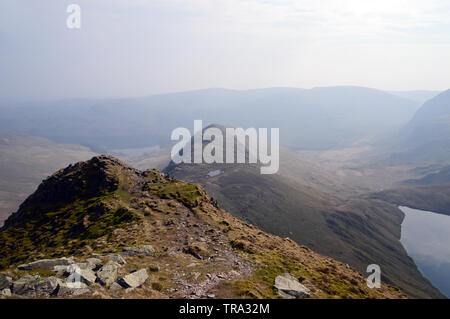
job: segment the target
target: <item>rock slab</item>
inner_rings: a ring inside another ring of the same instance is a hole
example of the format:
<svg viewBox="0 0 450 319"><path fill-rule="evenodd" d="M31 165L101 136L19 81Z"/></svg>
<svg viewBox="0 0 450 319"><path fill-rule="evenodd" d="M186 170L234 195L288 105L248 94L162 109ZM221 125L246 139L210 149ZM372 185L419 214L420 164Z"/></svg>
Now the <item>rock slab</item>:
<svg viewBox="0 0 450 319"><path fill-rule="evenodd" d="M148 279L148 275L146 270L145 269L141 269L141 270L131 273L124 277L119 280L119 284L125 288L136 288L142 285Z"/></svg>
<svg viewBox="0 0 450 319"><path fill-rule="evenodd" d="M71 264L75 262L74 261L73 258L69 258L63 257L62 258L52 259L45 259L39 260L26 264L19 265L17 268L20 270L28 270L26 271L37 269L45 269L52 270L56 266L66 266Z"/></svg>
<svg viewBox="0 0 450 319"><path fill-rule="evenodd" d="M118 271L119 267L115 264L113 263L109 263L105 265L97 272L97 276L99 280L99 282L103 285L110 285L116 281L118 276Z"/></svg>
<svg viewBox="0 0 450 319"><path fill-rule="evenodd" d="M276 277L275 282L275 288L278 289L278 293L284 298L289 299L298 299L305 298L310 296L310 290L299 282L297 279L289 274L286 273Z"/></svg>

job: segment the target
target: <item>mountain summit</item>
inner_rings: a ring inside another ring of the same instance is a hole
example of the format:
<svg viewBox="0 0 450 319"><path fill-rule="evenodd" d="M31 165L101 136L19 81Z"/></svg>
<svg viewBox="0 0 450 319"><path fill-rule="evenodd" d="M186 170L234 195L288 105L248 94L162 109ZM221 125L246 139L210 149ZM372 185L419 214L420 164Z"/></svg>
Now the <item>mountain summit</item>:
<svg viewBox="0 0 450 319"><path fill-rule="evenodd" d="M45 180L8 220L0 231L0 289L4 295L13 294L29 297L86 295L107 298L166 298L170 297L183 298L304 298L402 298L406 296L397 289L383 284L382 289L368 289L364 276L347 265L316 253L304 246L300 246L287 238L281 238L267 233L232 216L220 208L215 200L207 195L202 187L171 178L156 170L139 171L112 157L99 156L60 170ZM81 279L82 287L72 288L65 281L76 273Z"/></svg>

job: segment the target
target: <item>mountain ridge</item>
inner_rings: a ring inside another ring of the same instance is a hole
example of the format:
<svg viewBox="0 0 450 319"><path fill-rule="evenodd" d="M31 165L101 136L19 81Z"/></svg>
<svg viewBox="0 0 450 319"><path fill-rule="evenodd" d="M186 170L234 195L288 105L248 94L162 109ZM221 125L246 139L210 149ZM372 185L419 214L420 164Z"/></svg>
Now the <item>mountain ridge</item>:
<svg viewBox="0 0 450 319"><path fill-rule="evenodd" d="M342 263L316 253L306 247L298 245L291 240L264 233L256 227L236 219L217 206L216 201L207 195L202 187L170 178L156 170L138 171L110 156L98 156L88 161L75 164L57 172L44 182L7 221L0 231L0 260L4 275L14 277L13 294L28 276L48 276L52 269L29 271L33 265L21 265L19 270L13 268L22 263L47 258L58 258L71 256L77 261L87 263L103 263L104 259L115 254L122 255L128 267L142 268L136 275L144 274L146 269L152 269L149 278L138 277L144 281L127 293L112 284L96 283L91 271L87 270L81 273L87 277L83 292L106 298L126 297L131 298L199 298L208 295L224 298L280 298L274 285L276 277L286 272L296 276L309 291L312 298L405 298L404 294L397 289L384 284L381 289L367 289L364 276ZM126 267L114 266L121 277L118 283L129 282ZM40 295L37 286L26 286L32 296ZM66 259L41 261L43 265ZM146 254L134 257L137 252ZM196 265L191 271L189 265ZM58 292L62 290L60 282Z"/></svg>

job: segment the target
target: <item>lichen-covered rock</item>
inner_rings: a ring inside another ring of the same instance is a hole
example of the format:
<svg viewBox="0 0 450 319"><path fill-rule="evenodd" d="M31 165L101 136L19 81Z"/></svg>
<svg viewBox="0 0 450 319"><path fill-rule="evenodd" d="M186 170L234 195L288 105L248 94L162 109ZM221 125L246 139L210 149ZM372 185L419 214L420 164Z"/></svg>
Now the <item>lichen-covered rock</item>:
<svg viewBox="0 0 450 319"><path fill-rule="evenodd" d="M79 283L76 287L71 283L61 283L58 287L56 293L57 296L72 297L91 294L91 292L89 288L87 288L87 285L83 283Z"/></svg>
<svg viewBox="0 0 450 319"><path fill-rule="evenodd" d="M13 282L12 287L12 291L14 294L21 295L25 295L29 297L36 297L35 285L37 284L40 279L40 276L25 275L19 279Z"/></svg>
<svg viewBox="0 0 450 319"><path fill-rule="evenodd" d="M110 285L116 281L117 280L118 272L119 267L114 263L109 263L105 265L97 272L97 276L99 281L102 285Z"/></svg>
<svg viewBox="0 0 450 319"><path fill-rule="evenodd" d="M101 267L102 261L101 259L97 258L88 258L86 261L88 268L93 270Z"/></svg>
<svg viewBox="0 0 450 319"><path fill-rule="evenodd" d="M53 267L53 272L54 270L55 275L59 276L63 276L63 275L67 274L69 266L60 266L58 265Z"/></svg>
<svg viewBox="0 0 450 319"><path fill-rule="evenodd" d="M126 247L124 248L122 253L120 254L127 256L139 255L146 256L151 256L155 254L156 252L152 245L142 245L140 246L130 247Z"/></svg>
<svg viewBox="0 0 450 319"><path fill-rule="evenodd" d="M19 265L17 268L20 270L26 270L43 269L47 269L51 270L56 266L67 266L74 263L74 262L73 258L69 258L63 257L62 258L50 259L45 259L39 260L26 264Z"/></svg>
<svg viewBox="0 0 450 319"><path fill-rule="evenodd" d="M122 287L127 288L136 288L142 285L148 279L148 275L146 269L142 269L140 270L127 275L119 280L119 283Z"/></svg>
<svg viewBox="0 0 450 319"><path fill-rule="evenodd" d="M8 277L9 276L0 275L0 290L7 289L9 289L12 283L12 278Z"/></svg>
<svg viewBox="0 0 450 319"><path fill-rule="evenodd" d="M86 268L84 269L79 267L75 265L70 267L69 272L71 273L69 277L67 278L67 282L73 283L75 284L79 282L83 283L89 286L95 283L97 277L96 276L94 272L90 269Z"/></svg>
<svg viewBox="0 0 450 319"><path fill-rule="evenodd" d="M278 293L284 298L289 299L298 299L308 297L310 296L310 290L299 282L296 278L286 273L276 277L275 282L275 288L278 289Z"/></svg>
<svg viewBox="0 0 450 319"><path fill-rule="evenodd" d="M49 277L47 278L43 278L38 281L35 285L35 291L37 296L43 297L47 297L53 295L56 291L59 285L62 284L62 280L58 278L54 277Z"/></svg>
<svg viewBox="0 0 450 319"><path fill-rule="evenodd" d="M101 260L99 259L94 258L90 258L85 261L86 262L73 264L74 265L82 269L96 270L97 269L101 267Z"/></svg>

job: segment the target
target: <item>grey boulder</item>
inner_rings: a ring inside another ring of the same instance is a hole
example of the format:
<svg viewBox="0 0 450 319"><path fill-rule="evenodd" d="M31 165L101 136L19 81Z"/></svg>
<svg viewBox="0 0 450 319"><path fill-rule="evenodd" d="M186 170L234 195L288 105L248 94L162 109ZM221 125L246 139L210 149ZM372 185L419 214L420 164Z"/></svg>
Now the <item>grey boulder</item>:
<svg viewBox="0 0 450 319"><path fill-rule="evenodd" d="M310 290L299 282L296 278L289 274L285 273L276 277L275 282L275 287L278 291L279 295L287 299L296 299L305 298L310 296Z"/></svg>
<svg viewBox="0 0 450 319"><path fill-rule="evenodd" d="M127 288L136 288L142 285L148 279L148 275L146 269L142 269L140 270L132 273L125 276L119 280L119 283L122 287Z"/></svg>

